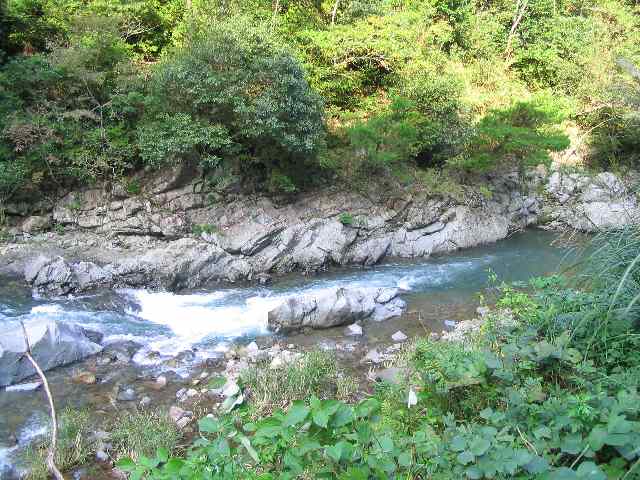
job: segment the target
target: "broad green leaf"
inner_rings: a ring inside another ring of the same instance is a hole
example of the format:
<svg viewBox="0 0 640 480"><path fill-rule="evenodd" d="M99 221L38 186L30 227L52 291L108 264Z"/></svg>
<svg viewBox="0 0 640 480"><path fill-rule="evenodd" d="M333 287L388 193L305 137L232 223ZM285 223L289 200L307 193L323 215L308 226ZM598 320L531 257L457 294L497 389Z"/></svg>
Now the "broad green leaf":
<svg viewBox="0 0 640 480"><path fill-rule="evenodd" d="M312 409L312 414L313 422L317 425L322 428L326 428L329 420L329 413L319 407L318 409Z"/></svg>
<svg viewBox="0 0 640 480"><path fill-rule="evenodd" d="M472 480L474 480L480 479L484 476L482 472L478 467L473 466L468 468L465 471L466 477Z"/></svg>
<svg viewBox="0 0 640 480"><path fill-rule="evenodd" d="M325 449L326 454L336 463L339 463L342 456L343 448L343 444L340 442L336 444L331 446L327 446Z"/></svg>
<svg viewBox="0 0 640 480"><path fill-rule="evenodd" d="M470 451L466 450L464 451L459 453L457 457L458 464L459 463L463 465L466 465L474 461L475 457Z"/></svg>
<svg viewBox="0 0 640 480"><path fill-rule="evenodd" d="M254 462L259 463L259 459L258 454L254 448L252 446L250 440L246 436L242 435L239 438L240 442L254 461Z"/></svg>
<svg viewBox="0 0 640 480"><path fill-rule="evenodd" d="M573 455L577 455L584 449L582 436L579 434L572 434L565 436L562 440L560 447L563 453L567 453Z"/></svg>
<svg viewBox="0 0 640 480"><path fill-rule="evenodd" d="M469 448L471 453L476 456L480 456L484 454L491 446L491 442L485 438L477 437L470 443Z"/></svg>
<svg viewBox="0 0 640 480"><path fill-rule="evenodd" d="M388 453L392 452L394 447L394 443L392 438L390 436L386 435L381 437L378 440L381 448L383 452Z"/></svg>
<svg viewBox="0 0 640 480"><path fill-rule="evenodd" d="M607 476L602 471L594 462L587 461L580 464L576 472L580 479L597 480L607 480Z"/></svg>
<svg viewBox="0 0 640 480"><path fill-rule="evenodd" d="M136 465L134 461L130 458L123 458L116 463L116 466L120 469L124 471L133 471L136 467Z"/></svg>
<svg viewBox="0 0 640 480"><path fill-rule="evenodd" d="M199 431L206 433L218 433L221 428L221 423L216 419L209 417L203 417L198 421Z"/></svg>
<svg viewBox="0 0 640 480"><path fill-rule="evenodd" d="M406 451L401 453L398 457L398 463L401 467L406 468L410 467L412 463L412 456L410 452Z"/></svg>
<svg viewBox="0 0 640 480"><path fill-rule="evenodd" d="M450 448L452 451L457 452L465 450L467 443L465 439L461 436L458 435L454 437L453 438L450 444Z"/></svg>
<svg viewBox="0 0 640 480"><path fill-rule="evenodd" d="M292 426L300 423L304 421L311 410L302 402L298 401L293 403L289 409L283 423L284 426Z"/></svg>

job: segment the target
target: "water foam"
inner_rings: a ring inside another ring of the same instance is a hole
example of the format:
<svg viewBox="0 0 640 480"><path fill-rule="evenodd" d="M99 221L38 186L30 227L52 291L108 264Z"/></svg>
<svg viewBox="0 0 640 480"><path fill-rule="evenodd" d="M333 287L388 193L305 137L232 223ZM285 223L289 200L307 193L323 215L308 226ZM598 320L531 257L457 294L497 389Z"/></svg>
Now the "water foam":
<svg viewBox="0 0 640 480"><path fill-rule="evenodd" d="M181 295L165 292L152 292L145 290L128 290L124 293L133 297L139 307L138 311L129 313L156 324L167 326L178 339L161 339L151 343L158 351L171 349L176 350L185 346L189 343L194 343L211 336L219 338L231 338L249 334L262 334L267 332L267 313L283 301L283 297L258 295L249 297L231 298L235 291L218 291L210 293Z"/></svg>

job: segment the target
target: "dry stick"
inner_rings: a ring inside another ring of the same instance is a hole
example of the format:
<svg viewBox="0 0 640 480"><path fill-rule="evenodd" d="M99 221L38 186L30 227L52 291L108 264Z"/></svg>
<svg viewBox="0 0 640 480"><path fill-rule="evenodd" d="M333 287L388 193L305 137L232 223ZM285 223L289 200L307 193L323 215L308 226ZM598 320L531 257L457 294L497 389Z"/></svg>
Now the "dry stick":
<svg viewBox="0 0 640 480"><path fill-rule="evenodd" d="M65 480L63 476L55 465L55 459L57 436L57 425L56 412L53 399L46 376L32 356L31 349L26 328L23 321L20 321L26 345L25 355L32 365L42 382L49 403L52 426L51 444L48 450L47 459L47 467L56 480Z"/></svg>
<svg viewBox="0 0 640 480"><path fill-rule="evenodd" d="M332 11L331 23L332 27L335 23L335 20L340 0L336 0Z"/></svg>

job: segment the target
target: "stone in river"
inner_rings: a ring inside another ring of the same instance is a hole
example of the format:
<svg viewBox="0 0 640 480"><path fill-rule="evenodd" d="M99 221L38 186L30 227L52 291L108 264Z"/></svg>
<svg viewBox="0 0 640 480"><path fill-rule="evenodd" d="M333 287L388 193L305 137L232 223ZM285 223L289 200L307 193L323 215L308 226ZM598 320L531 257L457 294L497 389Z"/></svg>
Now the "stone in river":
<svg viewBox="0 0 640 480"><path fill-rule="evenodd" d="M351 324L346 328L345 333L348 336L362 336L363 334L363 330L361 326L357 324Z"/></svg>
<svg viewBox="0 0 640 480"><path fill-rule="evenodd" d="M391 337L393 341L398 342L402 342L407 340L409 338L401 331L397 331Z"/></svg>
<svg viewBox="0 0 640 480"><path fill-rule="evenodd" d="M78 325L70 323L57 321L45 318L24 322L32 354L42 370L46 371L56 367L69 364L99 353L103 349L100 345L91 339L87 330ZM35 374L34 368L25 356L26 346L22 326L17 322L7 322L0 327L0 386L12 385Z"/></svg>

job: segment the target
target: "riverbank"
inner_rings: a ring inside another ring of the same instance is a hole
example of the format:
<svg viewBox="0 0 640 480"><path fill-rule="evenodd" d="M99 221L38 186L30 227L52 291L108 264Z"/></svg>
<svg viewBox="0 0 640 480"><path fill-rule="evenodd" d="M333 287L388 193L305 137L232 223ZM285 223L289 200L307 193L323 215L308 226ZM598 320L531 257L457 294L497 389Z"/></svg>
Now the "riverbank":
<svg viewBox="0 0 640 480"><path fill-rule="evenodd" d="M21 216L18 204L6 209L13 214L9 241L0 246L3 261L0 274L24 277L39 295L60 295L90 291L99 288L147 287L177 291L219 282L268 282L271 276L294 272L316 272L338 265L373 265L389 257L418 258L494 242L528 226L592 232L636 222L640 215L633 174L623 181L608 172L596 175L531 172L525 177L505 176L488 180L486 191L457 200L416 191L376 192L369 195L331 190L306 194L282 203L264 196L232 196L213 200L192 177L178 170L149 179L143 192L133 196L111 190L97 189L71 193L37 216ZM26 215L29 206L23 206L22 215ZM47 227L55 231L37 233Z"/></svg>

